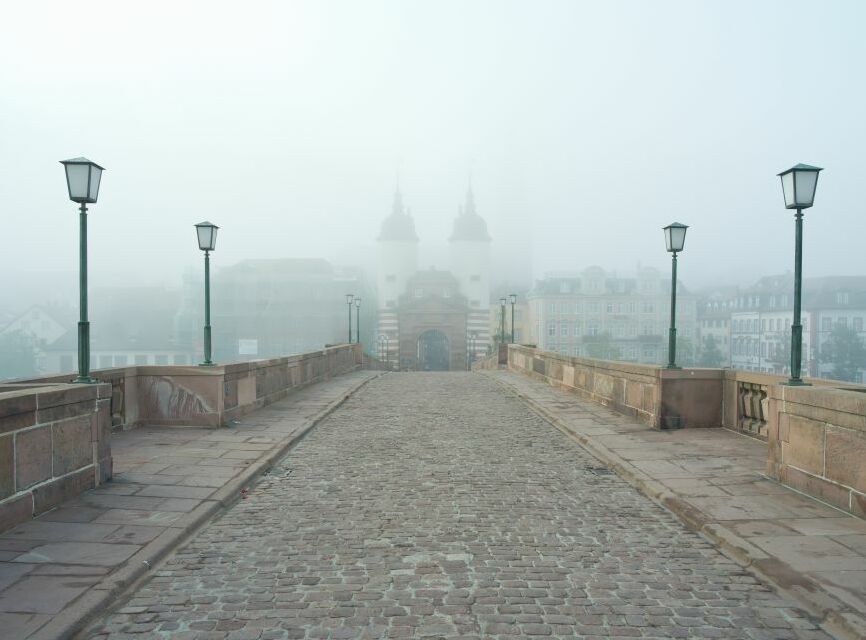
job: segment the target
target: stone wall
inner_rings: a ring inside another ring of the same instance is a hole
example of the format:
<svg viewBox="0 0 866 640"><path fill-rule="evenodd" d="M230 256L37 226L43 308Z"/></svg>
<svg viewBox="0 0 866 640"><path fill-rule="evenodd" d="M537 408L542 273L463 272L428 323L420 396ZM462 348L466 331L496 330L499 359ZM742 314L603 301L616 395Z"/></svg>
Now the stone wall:
<svg viewBox="0 0 866 640"><path fill-rule="evenodd" d="M57 506L63 500L95 486L111 478L112 466L110 442L111 424L109 410L111 388L109 384L87 385L47 383L43 384L0 384L0 532Z"/></svg>
<svg viewBox="0 0 866 640"><path fill-rule="evenodd" d="M654 428L717 427L721 425L722 389L722 371L712 369L684 369L670 370L657 366L571 357L516 345L509 345L507 361L509 368L575 393L587 399L612 408Z"/></svg>
<svg viewBox="0 0 866 640"><path fill-rule="evenodd" d="M294 389L361 367L361 345L352 344L329 347L319 351L279 358L205 367L197 366L139 366L93 371L94 377L111 385L110 408L111 424L116 429L131 428L141 424L219 426L242 415L283 398ZM25 383L65 382L71 377L67 375L32 380Z"/></svg>
<svg viewBox="0 0 866 640"><path fill-rule="evenodd" d="M768 451L767 474L780 482L862 517L866 516L866 388L853 386L849 389L838 388L774 385L769 388L768 407Z"/></svg>

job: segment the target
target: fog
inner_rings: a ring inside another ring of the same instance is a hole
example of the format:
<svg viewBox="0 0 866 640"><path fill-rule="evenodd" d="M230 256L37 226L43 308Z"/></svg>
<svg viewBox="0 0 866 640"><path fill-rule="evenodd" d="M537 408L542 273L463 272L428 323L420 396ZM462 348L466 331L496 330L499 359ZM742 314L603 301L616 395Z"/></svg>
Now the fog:
<svg viewBox="0 0 866 640"><path fill-rule="evenodd" d="M528 281L552 270L578 270L594 264L625 271L642 264L668 269L661 227L675 219L691 226L680 264L681 281L692 287L744 283L793 268L793 216L784 209L777 173L799 162L823 166L814 208L806 212L804 273L810 276L863 274L862 243L866 226L862 193L866 98L861 79L866 55L866 5L860 2L448 2L154 2L7 2L0 31L0 183L5 221L0 266L4 313L15 314L31 303L77 298L78 230L76 205L68 200L60 159L83 155L106 167L98 203L90 207L90 271L92 287L180 286L184 269L202 269L192 225L207 218L220 226L214 269L254 258L323 258L336 265L375 266L376 237L398 182L421 239L421 264L442 266L451 226L471 180L478 208L492 235L493 281Z"/></svg>

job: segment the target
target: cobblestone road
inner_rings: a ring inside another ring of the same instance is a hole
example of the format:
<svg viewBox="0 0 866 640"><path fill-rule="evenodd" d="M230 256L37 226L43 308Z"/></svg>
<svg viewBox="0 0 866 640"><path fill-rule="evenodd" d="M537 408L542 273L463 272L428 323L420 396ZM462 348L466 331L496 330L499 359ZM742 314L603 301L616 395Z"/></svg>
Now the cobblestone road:
<svg viewBox="0 0 866 640"><path fill-rule="evenodd" d="M793 607L615 476L596 474L597 461L486 378L475 374L389 374L370 383L317 428L244 499L168 560L120 609L84 634L90 638L252 639L279 638L435 638L580 637L812 639L829 638Z"/></svg>

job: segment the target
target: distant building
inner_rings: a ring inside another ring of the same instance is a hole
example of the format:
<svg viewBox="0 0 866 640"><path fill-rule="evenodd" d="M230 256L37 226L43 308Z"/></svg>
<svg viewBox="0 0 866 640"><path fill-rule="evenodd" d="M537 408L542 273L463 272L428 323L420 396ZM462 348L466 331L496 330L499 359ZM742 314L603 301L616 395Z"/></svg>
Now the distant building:
<svg viewBox="0 0 866 640"><path fill-rule="evenodd" d="M791 327L793 323L793 278L789 275L765 276L752 286L741 290L731 301L731 359L733 368L782 375L790 374L790 355ZM822 359L822 350L835 326L851 327L861 340L866 340L866 277L851 276L845 277L833 277L804 278L801 310L802 338L802 374L817 377L830 377L834 365ZM859 381L866 381L866 362L858 373Z"/></svg>
<svg viewBox="0 0 866 640"><path fill-rule="evenodd" d="M360 318L362 343L370 344L374 331L375 301L360 272L356 270L336 267L322 259L253 259L217 269L211 276L211 320L213 336L214 359L219 363L285 356L320 349L326 345L344 343L349 340L349 311L344 294L351 293L361 298ZM174 321L179 339L201 359L203 352L203 330L204 320L203 281L198 273L185 275L183 308ZM352 341L357 340L356 308L351 307Z"/></svg>
<svg viewBox="0 0 866 640"><path fill-rule="evenodd" d="M731 367L731 312L733 304L732 299L736 292L729 290L720 290L701 297L697 304L697 337L698 363L701 364L700 355L710 340L715 343L716 348L721 356L720 367Z"/></svg>
<svg viewBox="0 0 866 640"><path fill-rule="evenodd" d="M668 334L670 311L670 287L668 279L652 268L642 268L632 277L621 277L597 267L590 267L579 273L551 274L538 281L528 295L529 309L531 318L529 342L537 344L539 348L567 355L656 364L667 362ZM696 335L696 299L680 284L678 288L677 311L678 346L678 363L692 364Z"/></svg>
<svg viewBox="0 0 866 640"><path fill-rule="evenodd" d="M395 192L391 214L383 221L378 239L379 249L377 342L380 346L379 355L395 367L426 370L462 370L468 365L470 344L474 346L476 358L486 353L490 342L489 326L489 266L490 238L485 221L476 211L473 193L469 188L465 202L454 222L453 232L450 238L450 271L433 269L418 271L418 238L411 215L403 203L400 191Z"/></svg>
<svg viewBox="0 0 866 640"><path fill-rule="evenodd" d="M181 292L161 287L98 288L91 293L89 314L90 320L91 353L90 362L92 370L135 365L185 365L194 363L193 354L189 347L178 341L173 320L181 304ZM77 323L68 319L65 333L45 348L45 373L71 373L77 369L78 342Z"/></svg>

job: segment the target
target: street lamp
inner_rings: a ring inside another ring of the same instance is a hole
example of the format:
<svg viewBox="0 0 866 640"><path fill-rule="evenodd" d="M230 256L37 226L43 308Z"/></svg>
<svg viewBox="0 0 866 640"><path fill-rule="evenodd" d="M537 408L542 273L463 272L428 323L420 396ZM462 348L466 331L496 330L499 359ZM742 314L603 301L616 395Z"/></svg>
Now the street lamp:
<svg viewBox="0 0 866 640"><path fill-rule="evenodd" d="M96 383L95 379L90 376L90 343L87 289L87 209L86 204L97 202L103 167L83 157L60 161L64 165L70 201L80 203L80 317L78 325L78 358L79 374L72 382L79 383Z"/></svg>
<svg viewBox="0 0 866 640"><path fill-rule="evenodd" d="M500 344L503 344L505 340L505 309L507 301L505 297L501 297L499 303L500 301Z"/></svg>
<svg viewBox="0 0 866 640"><path fill-rule="evenodd" d="M352 307L354 295L350 293L345 295L348 308L348 337L349 335L348 343L352 345Z"/></svg>
<svg viewBox="0 0 866 640"><path fill-rule="evenodd" d="M360 345L360 317L359 317L361 302L362 301L360 297L354 298L354 304L356 308L356 342Z"/></svg>
<svg viewBox="0 0 866 640"><path fill-rule="evenodd" d="M214 250L218 227L211 222L205 221L195 225L196 229L198 242L200 250L205 251L205 315L204 338L204 360L199 366L213 366L212 355L212 345L210 315L210 276L209 253Z"/></svg>
<svg viewBox="0 0 866 640"><path fill-rule="evenodd" d="M513 293L509 295L511 307L511 339L510 341L513 345L515 342L515 331L514 327L515 311L515 306L517 299L517 295Z"/></svg>
<svg viewBox="0 0 866 640"><path fill-rule="evenodd" d="M802 267L802 243L803 209L809 208L813 205L818 175L823 168L802 164L797 165L779 174L782 184L786 209L796 209L795 220L795 266L794 313L791 334L791 353L790 378L786 384L791 385L807 385L801 378L801 364L802 334L801 311Z"/></svg>
<svg viewBox="0 0 866 640"><path fill-rule="evenodd" d="M672 253L672 274L671 297L671 315L669 333L669 360L666 368L671 369L676 369L680 368L675 364L676 352L676 298L677 276L677 253L683 250L685 237L688 226L677 222L674 222L664 228L667 251Z"/></svg>

